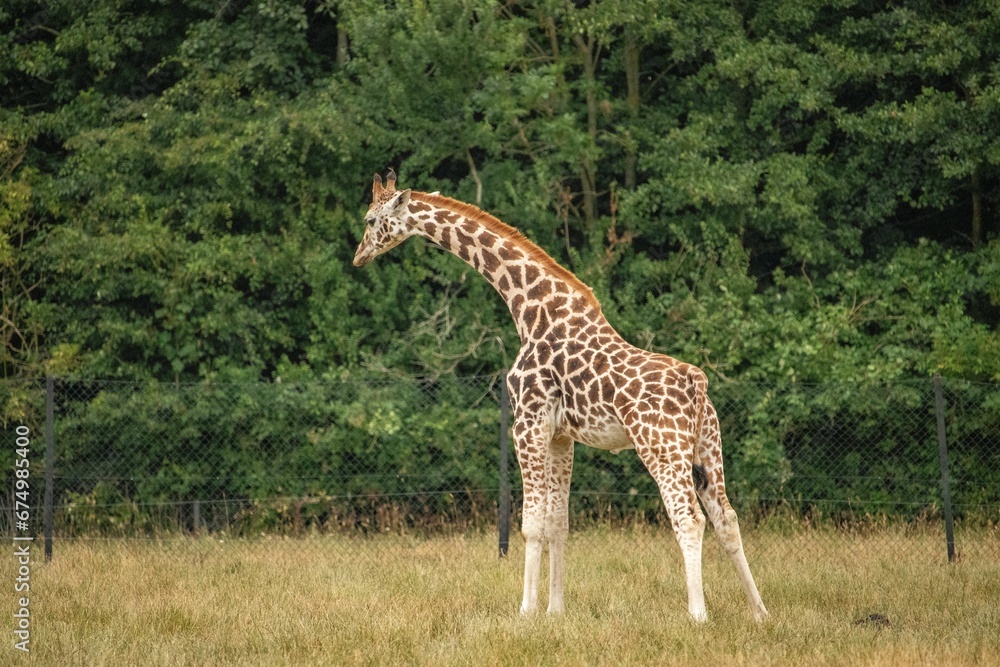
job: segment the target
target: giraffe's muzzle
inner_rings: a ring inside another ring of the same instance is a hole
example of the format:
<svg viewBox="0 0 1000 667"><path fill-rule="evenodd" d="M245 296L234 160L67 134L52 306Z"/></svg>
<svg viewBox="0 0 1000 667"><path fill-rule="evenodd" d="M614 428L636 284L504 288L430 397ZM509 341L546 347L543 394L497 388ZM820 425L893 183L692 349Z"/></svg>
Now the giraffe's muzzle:
<svg viewBox="0 0 1000 667"><path fill-rule="evenodd" d="M353 265L356 267L361 267L371 262L374 257L374 255L369 252L363 247L359 247L353 260Z"/></svg>

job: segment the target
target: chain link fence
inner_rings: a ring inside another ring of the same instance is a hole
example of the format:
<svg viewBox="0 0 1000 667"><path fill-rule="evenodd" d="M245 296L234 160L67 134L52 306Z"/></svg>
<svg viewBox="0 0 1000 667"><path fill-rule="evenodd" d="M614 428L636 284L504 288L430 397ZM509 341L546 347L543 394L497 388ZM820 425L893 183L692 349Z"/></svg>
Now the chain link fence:
<svg viewBox="0 0 1000 667"><path fill-rule="evenodd" d="M0 456L5 482L0 530L7 536L25 532L17 522L17 434L30 433L26 456L30 461L30 531L41 535L47 509L55 558L66 541L151 541L168 550L193 541L238 542L284 539L306 548L323 548L353 559L383 534L407 540L497 530L500 488L501 375L418 380L411 377L348 375L316 383L238 384L127 382L63 379L0 383L7 444ZM944 380L937 400L932 379L888 384L769 385L715 382L709 390L721 419L728 491L740 518L750 560L771 550L808 556L835 541L863 540L879 549L923 549L927 559L944 560L951 540L955 559L1000 558L1000 386ZM655 485L633 452L612 453L577 446L571 501L571 544L584 545L591 531L620 531L635 549L663 550L663 540L670 540L669 523ZM511 445L508 460L515 536L521 484ZM51 408L51 456L46 456L46 406ZM42 491L45 472L53 479L48 509Z"/></svg>

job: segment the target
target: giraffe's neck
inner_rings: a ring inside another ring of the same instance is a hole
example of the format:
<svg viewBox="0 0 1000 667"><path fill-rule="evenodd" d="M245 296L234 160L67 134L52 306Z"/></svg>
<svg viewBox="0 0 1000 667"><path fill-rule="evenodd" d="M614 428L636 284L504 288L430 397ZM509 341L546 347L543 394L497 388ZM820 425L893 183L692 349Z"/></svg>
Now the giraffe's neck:
<svg viewBox="0 0 1000 667"><path fill-rule="evenodd" d="M418 233L457 256L478 271L499 293L505 301L513 317L522 344L530 340L539 340L558 327L564 327L560 333L563 338L573 329L606 324L598 302L589 288L516 230L472 206L438 195L412 192L409 208Z"/></svg>

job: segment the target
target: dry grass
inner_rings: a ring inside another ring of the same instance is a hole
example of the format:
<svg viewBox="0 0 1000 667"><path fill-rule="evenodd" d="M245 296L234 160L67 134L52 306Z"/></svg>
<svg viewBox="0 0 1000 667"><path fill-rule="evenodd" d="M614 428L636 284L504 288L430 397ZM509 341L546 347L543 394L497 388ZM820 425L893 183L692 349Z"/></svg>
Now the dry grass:
<svg viewBox="0 0 1000 667"><path fill-rule="evenodd" d="M517 614L522 572L520 539L515 539L509 559L498 562L492 535L416 539L388 536L359 543L336 537L220 544L209 539L176 541L167 549L157 544L87 543L57 544L56 558L49 564L35 563L32 575L32 653L25 657L9 645L0 651L0 664L77 665L807 665L1000 665L1000 565L994 555L954 564L928 561L925 537L890 534L825 541L757 532L747 546L771 618L759 626L752 621L734 573L711 540L706 546L705 573L710 622L702 627L689 623L678 549L671 539L645 532L592 531L571 536L565 617L520 618ZM13 582L13 557L0 558L0 581ZM890 625L853 623L871 614L885 615ZM983 552L999 552L995 532ZM4 605L12 609L14 593L8 591Z"/></svg>

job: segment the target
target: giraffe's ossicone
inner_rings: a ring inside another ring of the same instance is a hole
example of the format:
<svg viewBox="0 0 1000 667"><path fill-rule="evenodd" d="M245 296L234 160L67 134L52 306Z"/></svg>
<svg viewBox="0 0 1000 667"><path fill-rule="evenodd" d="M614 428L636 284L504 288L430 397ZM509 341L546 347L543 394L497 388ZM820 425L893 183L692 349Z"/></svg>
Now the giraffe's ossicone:
<svg viewBox="0 0 1000 667"><path fill-rule="evenodd" d="M699 498L738 572L755 618L767 615L746 560L736 515L726 497L718 417L707 392L707 378L699 368L664 355L631 346L608 323L592 290L519 232L473 206L436 194L395 190L396 175L390 170L385 187L376 175L364 233L353 262L360 267L414 235L421 236L454 254L477 270L500 293L512 315L522 345L508 374L515 446L523 481L522 531L526 545L522 614L537 610L542 548L547 542L550 556L548 612L563 611L563 563L568 530L568 506L574 442L614 451L633 448L657 483L684 558L690 615L699 622L707 619L700 566L705 518L698 503Z"/></svg>

